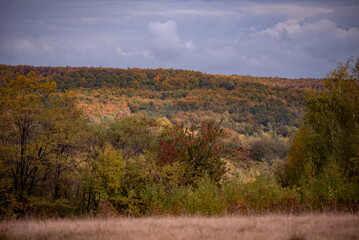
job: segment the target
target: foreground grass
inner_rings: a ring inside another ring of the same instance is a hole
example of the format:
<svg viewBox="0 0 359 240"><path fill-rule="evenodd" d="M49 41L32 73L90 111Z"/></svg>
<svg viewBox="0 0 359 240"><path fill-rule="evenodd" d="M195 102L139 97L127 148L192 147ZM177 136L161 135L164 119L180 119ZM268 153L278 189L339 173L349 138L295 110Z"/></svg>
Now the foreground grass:
<svg viewBox="0 0 359 240"><path fill-rule="evenodd" d="M26 240L39 239L87 239L189 239L218 239L222 240L229 239L280 239L293 240L316 239L359 239L359 215L305 215L299 216L268 215L264 216L241 216L211 217L163 217L129 218L88 219L74 220L66 219L56 220L0 221L0 239L22 239Z"/></svg>

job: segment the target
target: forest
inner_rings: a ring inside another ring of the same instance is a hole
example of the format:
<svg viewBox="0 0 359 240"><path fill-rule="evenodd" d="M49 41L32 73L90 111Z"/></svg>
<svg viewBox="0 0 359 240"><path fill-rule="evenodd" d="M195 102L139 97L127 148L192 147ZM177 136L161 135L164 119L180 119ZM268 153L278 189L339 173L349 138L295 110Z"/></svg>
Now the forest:
<svg viewBox="0 0 359 240"><path fill-rule="evenodd" d="M17 75L27 75L31 70L38 76L49 78L56 82L57 91L62 92L72 90L77 96L77 104L94 123L106 119L119 120L133 115L140 114L153 118L160 119L164 122L194 124L199 125L204 120L222 121L221 125L227 136L228 144L245 147L253 150L251 156L255 160L268 162L276 158L284 158L289 145L289 140L297 130L304 113L304 98L306 90L321 87L321 79L300 79L262 78L247 76L236 76L210 75L194 71L153 69L129 69L73 68L69 67L63 68L20 66L9 66L1 65L0 70L0 76L6 76L15 79Z"/></svg>
<svg viewBox="0 0 359 240"><path fill-rule="evenodd" d="M359 74L359 59L355 62L351 59L335 68L323 79L291 79L262 77L211 75L195 71L164 69L136 69L12 66L0 65L0 218L23 217L109 216L190 215L254 214L258 213L357 212L359 207Z"/></svg>

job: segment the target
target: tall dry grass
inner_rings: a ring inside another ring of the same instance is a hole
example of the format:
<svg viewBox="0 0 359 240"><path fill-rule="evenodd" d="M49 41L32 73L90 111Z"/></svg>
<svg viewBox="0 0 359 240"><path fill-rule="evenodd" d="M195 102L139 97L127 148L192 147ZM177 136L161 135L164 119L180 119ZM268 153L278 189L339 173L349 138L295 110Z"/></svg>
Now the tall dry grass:
<svg viewBox="0 0 359 240"><path fill-rule="evenodd" d="M288 216L282 215L248 216L204 217L156 217L134 218L85 219L73 220L68 219L54 220L46 220L4 221L0 223L0 239L22 239L26 240L41 239L47 239L58 240L67 239L85 240L97 239L99 240L106 239L203 239L207 240L214 239L278 239L293 240L316 239L359 239L359 215L317 215Z"/></svg>

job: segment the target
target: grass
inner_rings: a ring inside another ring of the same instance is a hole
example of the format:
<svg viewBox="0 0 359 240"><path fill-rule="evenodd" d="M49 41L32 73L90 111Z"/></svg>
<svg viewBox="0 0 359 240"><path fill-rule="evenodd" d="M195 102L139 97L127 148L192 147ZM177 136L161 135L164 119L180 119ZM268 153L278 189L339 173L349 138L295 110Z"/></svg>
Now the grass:
<svg viewBox="0 0 359 240"><path fill-rule="evenodd" d="M73 220L69 219L49 220L16 220L0 222L0 239L22 239L27 240L44 239L58 240L67 239L85 240L97 239L99 240L106 239L199 239L211 240L212 239L279 239L292 240L327 239L359 239L359 215L322 215L302 215L298 216L278 215L250 216L199 217L155 217L133 218L81 219Z"/></svg>

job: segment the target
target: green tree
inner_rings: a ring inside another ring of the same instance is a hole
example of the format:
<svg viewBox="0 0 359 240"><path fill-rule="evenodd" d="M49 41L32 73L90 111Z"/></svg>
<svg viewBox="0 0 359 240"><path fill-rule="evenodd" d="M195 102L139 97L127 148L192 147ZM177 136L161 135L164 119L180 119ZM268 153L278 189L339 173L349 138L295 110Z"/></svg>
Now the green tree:
<svg viewBox="0 0 359 240"><path fill-rule="evenodd" d="M114 150L108 143L104 143L104 145L96 150L92 147L92 157L89 157L80 169L81 173L82 181L81 189L82 197L79 203L79 207L82 212L97 213L99 209L100 204L109 203L113 207L117 207L126 203L127 199L122 193L122 189L124 186L125 163L122 159L122 155L119 150Z"/></svg>
<svg viewBox="0 0 359 240"><path fill-rule="evenodd" d="M159 126L156 120L142 115L138 115L136 116L128 117L120 121L115 121L107 123L108 126L107 131L108 139L109 141L115 149L121 150L122 155L124 160L127 160L131 158L138 157L146 152L155 150L158 144L157 138L159 134Z"/></svg>
<svg viewBox="0 0 359 240"><path fill-rule="evenodd" d="M292 185L301 185L309 187L311 193L325 193L329 190L335 192L333 186L343 186L343 183L348 183L348 187L352 188L351 183L358 182L359 172L359 153L358 149L359 144L358 140L359 136L359 79L358 75L359 65L359 57L357 63L354 68L351 66L352 60L347 61L346 64L339 64L336 70L331 71L319 86L307 96L306 112L303 123L294 139L293 144L287 157L288 183ZM339 184L327 185L325 177L332 173L335 173L335 178ZM317 197L323 204L323 199L330 195L322 195ZM327 187L318 191L318 186Z"/></svg>

